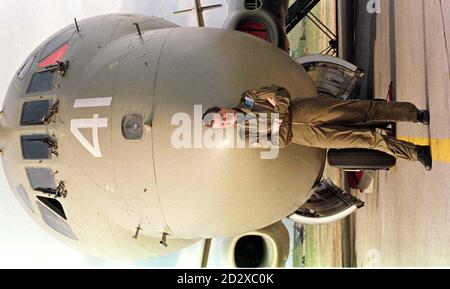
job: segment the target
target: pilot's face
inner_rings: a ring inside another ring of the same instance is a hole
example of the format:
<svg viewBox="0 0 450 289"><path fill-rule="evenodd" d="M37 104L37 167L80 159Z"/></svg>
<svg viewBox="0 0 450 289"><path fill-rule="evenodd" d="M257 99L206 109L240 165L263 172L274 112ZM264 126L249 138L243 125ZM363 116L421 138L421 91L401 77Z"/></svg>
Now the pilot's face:
<svg viewBox="0 0 450 289"><path fill-rule="evenodd" d="M212 117L212 122L211 124L213 129L222 129L226 128L235 124L237 120L237 114L235 110L231 109L221 108L221 110L216 114Z"/></svg>

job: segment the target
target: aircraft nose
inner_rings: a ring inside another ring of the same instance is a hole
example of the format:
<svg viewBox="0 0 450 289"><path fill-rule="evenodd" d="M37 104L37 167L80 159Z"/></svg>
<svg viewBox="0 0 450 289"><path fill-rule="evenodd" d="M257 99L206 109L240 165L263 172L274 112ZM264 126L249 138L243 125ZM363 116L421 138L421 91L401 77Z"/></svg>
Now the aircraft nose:
<svg viewBox="0 0 450 289"><path fill-rule="evenodd" d="M0 111L0 155L4 154L3 153L3 149L5 134L5 130L3 122L3 111Z"/></svg>
<svg viewBox="0 0 450 289"><path fill-rule="evenodd" d="M10 145L7 144L12 143L14 137L13 136L11 129L9 128L8 121L5 117L3 111L0 111L0 157L2 157L5 152L6 148L10 146ZM15 146L11 145L13 147Z"/></svg>

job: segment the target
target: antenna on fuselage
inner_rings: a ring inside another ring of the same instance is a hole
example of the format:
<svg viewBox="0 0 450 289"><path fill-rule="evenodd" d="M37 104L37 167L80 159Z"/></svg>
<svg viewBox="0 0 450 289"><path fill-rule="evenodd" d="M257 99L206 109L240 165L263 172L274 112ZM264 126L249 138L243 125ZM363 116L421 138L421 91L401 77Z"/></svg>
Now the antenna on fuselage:
<svg viewBox="0 0 450 289"><path fill-rule="evenodd" d="M142 33L140 28L139 23L133 23L133 26L134 24L136 28L138 33L139 37L142 38Z"/></svg>
<svg viewBox="0 0 450 289"><path fill-rule="evenodd" d="M75 17L74 20L77 32L79 33L80 32L77 20Z"/></svg>
<svg viewBox="0 0 450 289"><path fill-rule="evenodd" d="M204 6L201 5L201 0L195 0L195 7L178 11L173 12L173 14L179 14L194 11L196 12L198 24L199 27L205 27L205 24L203 15L203 11L219 8L223 6L222 4L216 4L212 5Z"/></svg>

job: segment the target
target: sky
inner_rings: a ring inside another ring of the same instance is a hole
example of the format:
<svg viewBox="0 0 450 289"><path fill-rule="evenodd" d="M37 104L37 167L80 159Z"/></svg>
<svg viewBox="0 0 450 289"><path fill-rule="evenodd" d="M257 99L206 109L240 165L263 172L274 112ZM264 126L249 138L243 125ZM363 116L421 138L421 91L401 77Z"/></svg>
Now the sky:
<svg viewBox="0 0 450 289"><path fill-rule="evenodd" d="M31 52L50 35L73 22L73 18L82 19L97 15L121 12L131 12L162 17L181 26L197 26L197 21L194 13L178 14L174 16L173 11L194 7L194 0L41 0L37 1L21 0L2 0L0 12L0 51L2 56L2 67L0 71L0 103L2 103L11 79L19 67ZM4 167L0 166L0 268L43 268L116 267L197 267L200 262L201 243L177 253L144 262L128 263L116 263L87 256L74 249L70 248L56 240L46 233L29 218L10 189L3 172ZM215 4L225 4L223 8L204 12L205 24L210 27L221 27L226 16L226 0L203 0L202 5Z"/></svg>

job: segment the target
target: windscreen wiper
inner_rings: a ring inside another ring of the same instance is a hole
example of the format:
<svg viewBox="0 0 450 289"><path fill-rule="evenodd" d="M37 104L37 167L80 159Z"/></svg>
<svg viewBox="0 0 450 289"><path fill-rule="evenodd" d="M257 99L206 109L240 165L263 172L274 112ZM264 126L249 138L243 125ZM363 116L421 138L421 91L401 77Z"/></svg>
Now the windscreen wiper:
<svg viewBox="0 0 450 289"><path fill-rule="evenodd" d="M48 71L54 72L52 71L58 71L61 77L64 77L69 69L70 63L69 61L61 62L63 61L57 61L57 64L47 66L42 70L38 72L40 73Z"/></svg>
<svg viewBox="0 0 450 289"><path fill-rule="evenodd" d="M48 137L40 139L31 139L28 141L33 142L39 142L46 145L50 148L51 153L56 156L58 156L57 147L57 142L52 139Z"/></svg>
<svg viewBox="0 0 450 289"><path fill-rule="evenodd" d="M54 198L58 198L61 197L65 198L67 194L67 189L66 191L65 185L63 181L59 181L57 186L56 189L52 188L45 188L37 187L39 188L34 188L35 191L41 192L48 195L54 196Z"/></svg>
<svg viewBox="0 0 450 289"><path fill-rule="evenodd" d="M40 187L33 189L36 191L41 192L48 195L56 195L56 189L50 188L41 188Z"/></svg>
<svg viewBox="0 0 450 289"><path fill-rule="evenodd" d="M47 125L48 124L53 120L55 116L58 112L59 108L59 101L56 101L50 108L48 114L41 119L42 122Z"/></svg>

